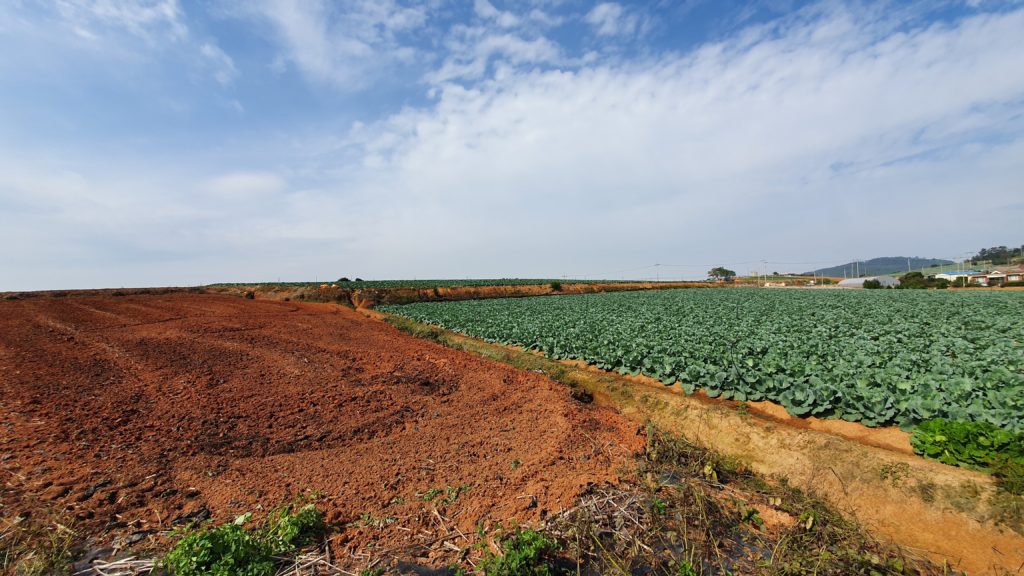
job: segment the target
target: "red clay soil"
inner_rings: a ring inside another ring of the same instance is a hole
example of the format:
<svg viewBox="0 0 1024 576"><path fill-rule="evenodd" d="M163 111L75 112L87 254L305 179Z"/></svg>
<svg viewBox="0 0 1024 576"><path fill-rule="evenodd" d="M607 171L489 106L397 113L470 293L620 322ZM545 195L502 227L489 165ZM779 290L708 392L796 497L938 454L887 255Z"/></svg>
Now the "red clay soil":
<svg viewBox="0 0 1024 576"><path fill-rule="evenodd" d="M635 424L606 409L575 403L567 389L541 376L417 339L346 308L325 304L247 300L227 296L182 294L40 298L0 302L0 515L8 518L47 507L72 518L81 533L97 535L100 543L131 532L169 529L176 518L208 508L217 520L276 505L299 493L318 493L329 522L348 525L332 543L337 559L373 544L414 558L425 553L416 544L434 542L457 526L469 534L479 522L535 522L568 506L588 485L615 482L643 443ZM465 488L445 505L444 494L426 502L428 489ZM418 559L437 566L439 557Z"/></svg>

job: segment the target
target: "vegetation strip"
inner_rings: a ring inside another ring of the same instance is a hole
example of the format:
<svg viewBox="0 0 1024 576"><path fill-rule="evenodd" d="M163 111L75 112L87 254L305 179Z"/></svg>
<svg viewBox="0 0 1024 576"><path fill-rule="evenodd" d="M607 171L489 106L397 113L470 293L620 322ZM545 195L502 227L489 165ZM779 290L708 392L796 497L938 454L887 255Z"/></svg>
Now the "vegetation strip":
<svg viewBox="0 0 1024 576"><path fill-rule="evenodd" d="M405 288L418 289L429 288L476 287L522 286L575 284L638 283L647 281L624 280L542 279L523 279L515 278L493 279L433 279L411 280L350 280L345 277L336 281L328 281L327 285L341 289L396 289ZM256 284L279 286L302 287L323 285L323 282L269 282ZM253 285L253 283L216 283L209 286L242 286Z"/></svg>

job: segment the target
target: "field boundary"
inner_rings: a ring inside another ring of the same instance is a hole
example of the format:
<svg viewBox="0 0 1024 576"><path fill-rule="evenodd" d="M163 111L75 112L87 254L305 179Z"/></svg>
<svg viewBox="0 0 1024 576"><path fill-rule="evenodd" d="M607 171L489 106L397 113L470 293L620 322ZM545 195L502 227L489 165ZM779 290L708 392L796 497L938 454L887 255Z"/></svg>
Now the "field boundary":
<svg viewBox="0 0 1024 576"><path fill-rule="evenodd" d="M724 287L726 283L688 282L652 282L566 283L420 288L368 288L354 289L324 285L297 286L273 284L231 285L213 285L204 288L209 292L264 299L335 303L358 308L374 308L380 305L504 298L514 298L632 291Z"/></svg>
<svg viewBox="0 0 1024 576"><path fill-rule="evenodd" d="M648 422L747 464L753 471L767 476L784 478L791 484L822 498L878 536L958 570L976 574L1021 574L1024 567L1024 506L1019 498L998 492L990 475L948 466L902 452L864 444L823 431L794 427L750 412L741 403L729 401L710 403L675 392L661 384L649 384L591 367L549 359L539 354L488 342L374 310L362 312L418 336L531 371L540 372L568 386L591 394L595 402L614 407L637 422Z"/></svg>

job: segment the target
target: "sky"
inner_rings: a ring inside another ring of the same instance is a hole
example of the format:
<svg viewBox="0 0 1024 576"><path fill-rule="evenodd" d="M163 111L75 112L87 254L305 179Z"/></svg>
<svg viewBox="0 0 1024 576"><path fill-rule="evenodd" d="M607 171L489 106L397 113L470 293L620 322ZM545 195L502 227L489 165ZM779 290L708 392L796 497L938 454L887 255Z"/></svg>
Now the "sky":
<svg viewBox="0 0 1024 576"><path fill-rule="evenodd" d="M337 0L6 0L0 4L0 291L287 280L445 278L702 278L711 266L793 272L877 256L962 257L985 246L1024 244L1024 2L995 0L900 2L661 0L616 3L575 0Z"/></svg>

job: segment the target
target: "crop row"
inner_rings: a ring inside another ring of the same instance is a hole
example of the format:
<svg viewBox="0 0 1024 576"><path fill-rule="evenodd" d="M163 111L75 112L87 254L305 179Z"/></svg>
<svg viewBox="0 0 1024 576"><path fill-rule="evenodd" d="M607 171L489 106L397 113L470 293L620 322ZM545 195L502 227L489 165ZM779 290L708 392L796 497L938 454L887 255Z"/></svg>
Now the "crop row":
<svg viewBox="0 0 1024 576"><path fill-rule="evenodd" d="M1024 431L1024 293L731 289L675 290L416 304L386 307L382 310L491 341L534 349L554 358L581 360L625 374L645 374L669 385L679 384L687 393L702 389L710 396L752 401L769 400L782 404L792 415L843 418L872 426L894 424L907 427L931 418L985 422L1010 430Z"/></svg>

